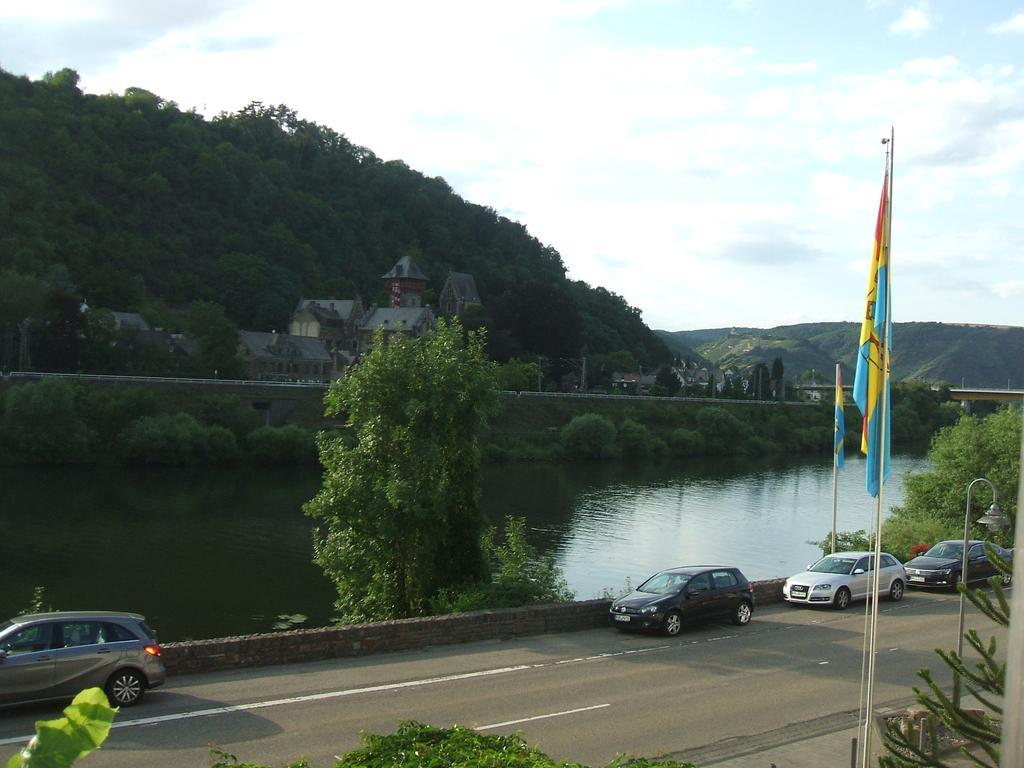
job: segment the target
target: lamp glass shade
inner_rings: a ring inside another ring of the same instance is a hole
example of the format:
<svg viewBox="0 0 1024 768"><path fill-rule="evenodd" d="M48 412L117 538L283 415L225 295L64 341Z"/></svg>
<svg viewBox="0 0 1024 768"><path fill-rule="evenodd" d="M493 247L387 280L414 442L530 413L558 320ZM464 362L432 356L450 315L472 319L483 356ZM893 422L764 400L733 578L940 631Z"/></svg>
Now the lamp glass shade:
<svg viewBox="0 0 1024 768"><path fill-rule="evenodd" d="M980 518L975 521L975 522L986 526L991 529L1008 527L1011 524L1009 518L997 504L992 504L989 510Z"/></svg>

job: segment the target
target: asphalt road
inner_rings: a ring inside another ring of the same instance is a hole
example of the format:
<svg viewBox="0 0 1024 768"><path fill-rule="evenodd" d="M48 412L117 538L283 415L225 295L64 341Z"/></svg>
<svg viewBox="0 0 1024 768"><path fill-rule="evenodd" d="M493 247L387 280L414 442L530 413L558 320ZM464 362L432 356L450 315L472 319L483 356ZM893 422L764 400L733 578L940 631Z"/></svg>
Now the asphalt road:
<svg viewBox="0 0 1024 768"><path fill-rule="evenodd" d="M86 762L93 768L207 767L211 744L243 760L279 767L305 756L315 768L332 765L336 756L360 746L359 732L390 733L400 721L415 720L441 727L460 724L495 733L521 732L526 740L554 758L601 766L620 753L694 760L702 767L756 748L844 729L855 723L860 693L865 614L861 603L844 612L773 605L760 608L747 628L717 623L686 629L678 638L620 633L612 628L506 641L490 641L369 657L172 678L136 707L120 711L106 745ZM945 685L950 679L933 648L955 648L958 603L956 594L910 592L901 603L882 602L877 663L876 705L908 701L918 668L930 667ZM0 766L33 734L33 721L59 716L60 705L0 711ZM1003 647L1005 634L968 605L967 627L977 627L984 638L995 633Z"/></svg>

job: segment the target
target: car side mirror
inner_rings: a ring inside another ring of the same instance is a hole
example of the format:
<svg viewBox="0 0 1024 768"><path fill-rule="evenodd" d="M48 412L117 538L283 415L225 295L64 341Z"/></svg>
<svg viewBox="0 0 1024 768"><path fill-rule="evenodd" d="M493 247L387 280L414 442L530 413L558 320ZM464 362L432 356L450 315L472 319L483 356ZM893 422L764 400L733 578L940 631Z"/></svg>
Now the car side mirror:
<svg viewBox="0 0 1024 768"><path fill-rule="evenodd" d="M853 571L853 575L858 575L862 574L866 572L865 569L861 568L857 568Z"/></svg>

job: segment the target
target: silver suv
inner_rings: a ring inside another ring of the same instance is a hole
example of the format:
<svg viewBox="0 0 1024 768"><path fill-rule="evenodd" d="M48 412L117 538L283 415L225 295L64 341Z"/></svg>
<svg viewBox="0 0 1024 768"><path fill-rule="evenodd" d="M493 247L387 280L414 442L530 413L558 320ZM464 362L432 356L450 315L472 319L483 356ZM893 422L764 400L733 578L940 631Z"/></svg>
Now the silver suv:
<svg viewBox="0 0 1024 768"><path fill-rule="evenodd" d="M82 611L44 613L23 615L0 623L0 706L56 699L71 699L83 688L100 687L105 690L113 706L131 706L139 701L146 690L163 684L166 675L155 633L148 627L140 614Z"/></svg>

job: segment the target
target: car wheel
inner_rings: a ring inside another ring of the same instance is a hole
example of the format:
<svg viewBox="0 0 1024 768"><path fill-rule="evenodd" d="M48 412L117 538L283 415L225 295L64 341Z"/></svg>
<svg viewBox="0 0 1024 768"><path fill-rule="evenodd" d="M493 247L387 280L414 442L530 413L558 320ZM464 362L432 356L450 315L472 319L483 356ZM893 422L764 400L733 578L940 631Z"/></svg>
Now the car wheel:
<svg viewBox="0 0 1024 768"><path fill-rule="evenodd" d="M139 702L145 693L145 680L140 673L132 669L122 669L113 674L106 684L106 692L113 706L131 706Z"/></svg>
<svg viewBox="0 0 1024 768"><path fill-rule="evenodd" d="M889 593L890 600L895 601L899 601L903 598L905 590L904 583L898 579L892 582Z"/></svg>
<svg viewBox="0 0 1024 768"><path fill-rule="evenodd" d="M1001 574L1001 582L1002 586L1007 587L1011 585L1012 579L1012 574Z"/></svg>
<svg viewBox="0 0 1024 768"><path fill-rule="evenodd" d="M668 613L665 618L663 627L665 634L671 637L677 636L680 632L682 627L682 615L677 611L673 610Z"/></svg>
<svg viewBox="0 0 1024 768"><path fill-rule="evenodd" d="M750 604L745 601L741 601L734 610L733 619L733 624L740 626L745 626L750 622L752 615L752 609Z"/></svg>
<svg viewBox="0 0 1024 768"><path fill-rule="evenodd" d="M841 587L836 594L833 601L833 607L837 610L844 610L849 606L851 599L851 594L848 588L844 587Z"/></svg>

